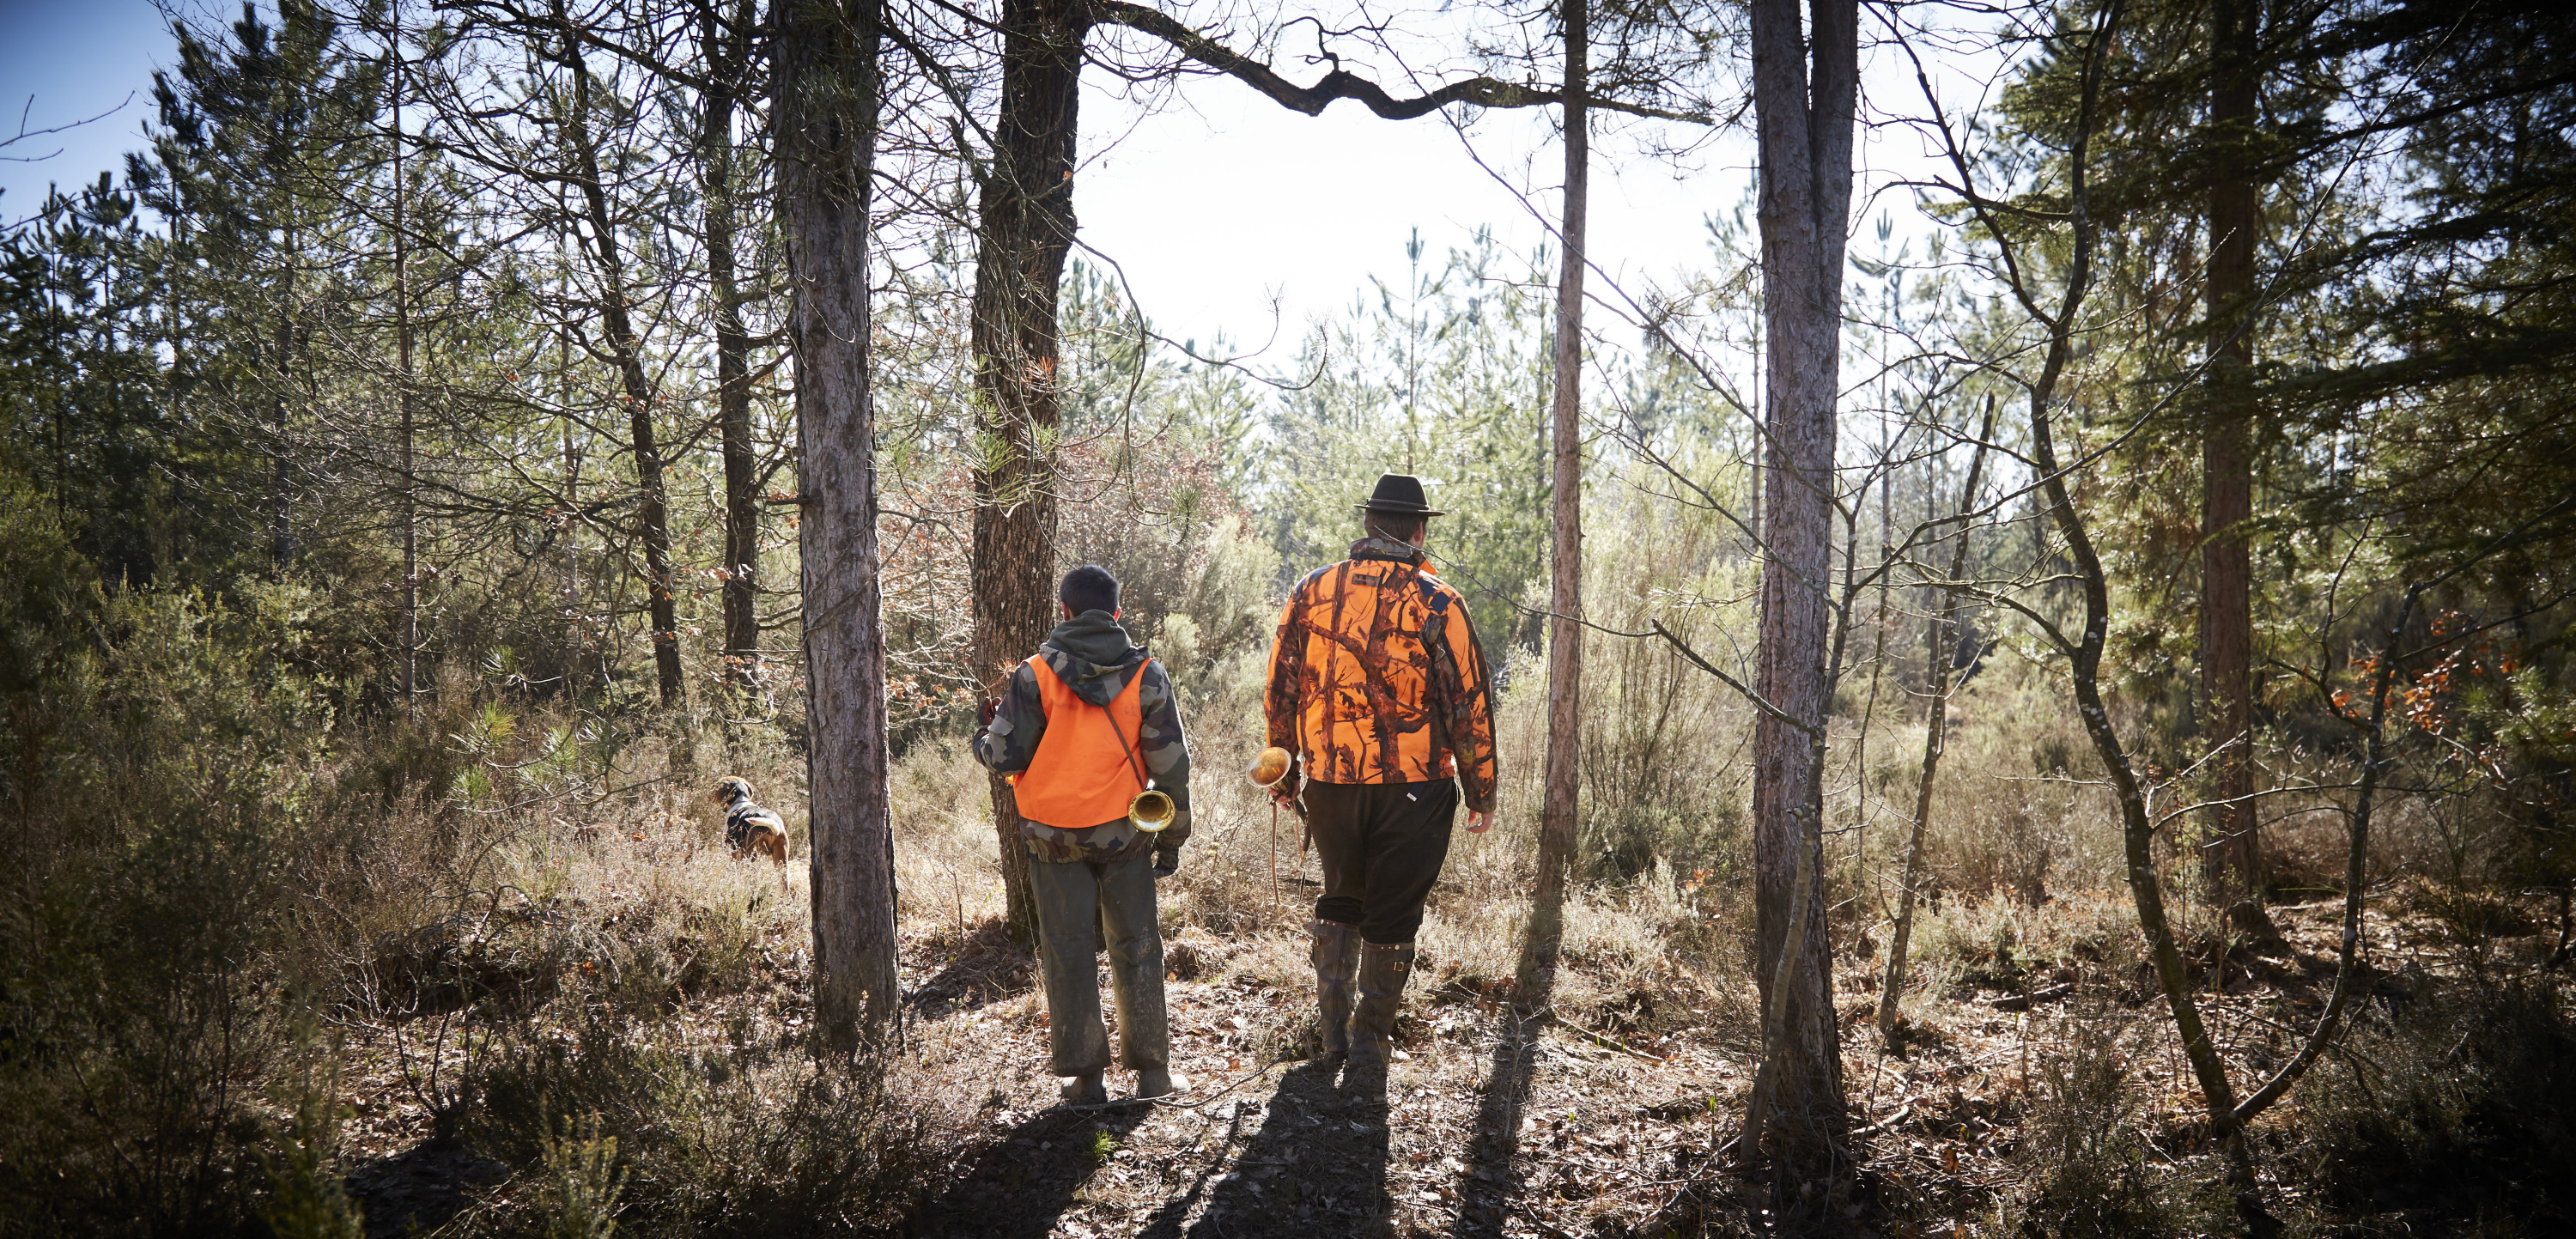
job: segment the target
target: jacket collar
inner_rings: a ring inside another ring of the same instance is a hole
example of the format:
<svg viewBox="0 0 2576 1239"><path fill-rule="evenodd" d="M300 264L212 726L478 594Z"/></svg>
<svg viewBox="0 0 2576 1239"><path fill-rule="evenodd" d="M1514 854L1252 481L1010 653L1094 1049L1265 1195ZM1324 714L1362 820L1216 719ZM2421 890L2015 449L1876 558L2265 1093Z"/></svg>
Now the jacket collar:
<svg viewBox="0 0 2576 1239"><path fill-rule="evenodd" d="M1349 551L1349 559L1365 561L1391 561L1419 565L1426 559L1426 553L1420 548L1405 542L1372 534L1352 544Z"/></svg>

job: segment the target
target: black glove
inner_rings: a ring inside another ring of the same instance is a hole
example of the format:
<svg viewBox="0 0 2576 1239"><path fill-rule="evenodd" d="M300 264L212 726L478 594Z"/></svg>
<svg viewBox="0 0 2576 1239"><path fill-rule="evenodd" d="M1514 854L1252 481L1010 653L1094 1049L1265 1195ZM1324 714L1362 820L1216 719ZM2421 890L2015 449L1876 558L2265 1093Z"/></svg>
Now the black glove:
<svg viewBox="0 0 2576 1239"><path fill-rule="evenodd" d="M989 728L994 718L1000 704L1000 698L987 697L979 706L978 710L979 728Z"/></svg>
<svg viewBox="0 0 2576 1239"><path fill-rule="evenodd" d="M1156 878L1172 876L1177 871L1180 861L1180 853L1178 848L1154 850L1154 862L1150 870Z"/></svg>

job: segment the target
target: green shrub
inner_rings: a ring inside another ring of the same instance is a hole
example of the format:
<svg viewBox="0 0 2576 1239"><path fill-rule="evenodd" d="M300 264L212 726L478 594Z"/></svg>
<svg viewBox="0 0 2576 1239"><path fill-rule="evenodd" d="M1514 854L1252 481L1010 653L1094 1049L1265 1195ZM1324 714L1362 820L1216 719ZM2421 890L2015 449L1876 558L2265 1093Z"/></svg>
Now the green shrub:
<svg viewBox="0 0 2576 1239"><path fill-rule="evenodd" d="M276 1135L277 1150L260 1155L268 1180L268 1196L258 1214L276 1239L363 1239L363 1216L346 1191L339 1153L340 1125L348 1115L337 1099L337 1045L329 1048L330 1059L318 1061L309 1032L305 1039L306 1059L289 1094L281 1098L291 1111L288 1123Z"/></svg>
<svg viewBox="0 0 2576 1239"><path fill-rule="evenodd" d="M2097 1027L2079 1023L2067 1046L2042 1060L2014 1160L2029 1171L2034 1193L2021 1204L2019 1233L2029 1239L2136 1239L2216 1233L2226 1228L2212 1201L2224 1201L2211 1190L2157 1164L2140 1123L2139 1091L2129 1086L2117 1047Z"/></svg>
<svg viewBox="0 0 2576 1239"><path fill-rule="evenodd" d="M925 1174L939 1111L904 1093L882 1062L818 1064L801 1053L687 1047L676 1043L674 1030L621 1018L606 1008L593 1008L571 1042L539 1036L511 1046L478 1079L480 1104L469 1113L464 1134L477 1151L543 1180L515 1205L488 1210L481 1228L497 1235L550 1235L571 1210L561 1183L569 1164L588 1166L589 1201L602 1199L599 1142L611 1142L623 1175L617 1227L624 1234L709 1236L868 1233L891 1228L915 1198ZM592 1151L568 1162L561 1115L583 1114Z"/></svg>
<svg viewBox="0 0 2576 1239"><path fill-rule="evenodd" d="M617 1167L617 1139L597 1135L598 1121L594 1115L577 1127L567 1121L561 1134L549 1134L542 1142L542 1173L533 1195L533 1213L545 1239L608 1239L614 1232L624 1177Z"/></svg>
<svg viewBox="0 0 2576 1239"><path fill-rule="evenodd" d="M2500 1216L2518 1217L2534 1235L2576 1226L2576 1190L2566 1180L2576 1161L2576 1026L2562 998L2546 990L2504 988L2411 1003L2361 1023L2341 1052L2320 1064L2301 1089L2311 1159L2324 1186L2336 1203L2365 1211L2420 1210L2463 1221Z"/></svg>
<svg viewBox="0 0 2576 1239"><path fill-rule="evenodd" d="M41 684L13 687L0 726L15 757L1 803L11 817L0 840L0 1112L15 1116L0 1132L0 1230L224 1233L247 1226L266 1133L252 1106L278 1060L288 1015L302 1000L302 980L279 969L278 947L293 934L294 865L340 828L314 782L334 714L321 687L294 670L301 600L293 586L262 586L231 606L188 591L105 590L70 578L44 598L20 591L0 601L0 629L52 631L38 611L73 617L88 639L43 653Z"/></svg>

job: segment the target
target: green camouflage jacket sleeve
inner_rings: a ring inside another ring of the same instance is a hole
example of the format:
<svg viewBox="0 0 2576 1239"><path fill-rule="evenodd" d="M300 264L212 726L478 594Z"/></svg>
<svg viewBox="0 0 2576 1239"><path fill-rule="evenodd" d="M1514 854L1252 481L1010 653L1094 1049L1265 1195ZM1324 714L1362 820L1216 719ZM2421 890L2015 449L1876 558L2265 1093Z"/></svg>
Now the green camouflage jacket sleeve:
<svg viewBox="0 0 2576 1239"><path fill-rule="evenodd" d="M1191 764L1175 689L1159 659L1146 663L1139 691L1141 726L1139 755L1153 784L1173 797L1177 808L1185 812L1190 808L1189 783ZM1164 832L1168 844L1176 845L1181 840L1169 838L1177 831L1186 839L1185 828L1178 825Z"/></svg>
<svg viewBox="0 0 2576 1239"><path fill-rule="evenodd" d="M1013 670L992 722L974 738L972 751L977 760L995 773L1009 775L1025 771L1033 759L1045 729L1046 719L1035 671L1024 662Z"/></svg>
<svg viewBox="0 0 2576 1239"><path fill-rule="evenodd" d="M1082 830L1063 830L1023 820L1022 830L1035 857L1053 862L1124 860L1155 850L1179 848L1190 838L1189 756L1175 689L1159 660L1146 662L1138 688L1141 730L1138 756L1156 787L1172 796L1179 813L1173 825L1156 835L1141 834L1124 818ZM1046 717L1034 670L1023 663L1013 672L991 725L975 737L971 751L979 762L998 774L1017 774L1029 768L1045 731Z"/></svg>

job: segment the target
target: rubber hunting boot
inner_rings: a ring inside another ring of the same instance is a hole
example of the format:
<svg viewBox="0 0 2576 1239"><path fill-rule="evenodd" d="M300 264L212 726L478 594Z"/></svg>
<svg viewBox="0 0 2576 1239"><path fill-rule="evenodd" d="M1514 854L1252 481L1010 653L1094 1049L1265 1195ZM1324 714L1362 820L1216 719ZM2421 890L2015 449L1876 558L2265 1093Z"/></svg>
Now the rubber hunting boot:
<svg viewBox="0 0 2576 1239"><path fill-rule="evenodd" d="M1316 970L1318 1004L1317 1059L1333 1059L1347 1055L1350 1048L1350 1025L1353 1008L1355 975L1361 941L1354 926L1317 918L1309 923L1312 942L1309 958Z"/></svg>
<svg viewBox="0 0 2576 1239"><path fill-rule="evenodd" d="M1403 990L1416 955L1414 943L1390 944L1363 943L1358 978L1358 995L1350 1036L1349 1062L1361 1066L1384 1065L1392 1055L1391 1042Z"/></svg>

